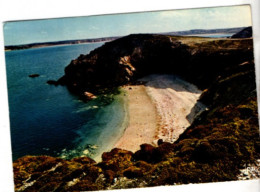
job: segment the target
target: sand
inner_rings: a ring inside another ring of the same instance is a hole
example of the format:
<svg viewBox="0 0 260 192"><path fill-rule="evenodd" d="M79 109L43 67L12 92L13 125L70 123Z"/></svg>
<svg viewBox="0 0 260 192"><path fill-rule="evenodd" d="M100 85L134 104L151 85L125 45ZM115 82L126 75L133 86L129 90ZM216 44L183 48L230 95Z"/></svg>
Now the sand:
<svg viewBox="0 0 260 192"><path fill-rule="evenodd" d="M192 122L197 114L204 110L205 106L197 101L202 92L195 86L173 75L151 75L141 79L143 81L148 82L144 85L125 86L122 88L126 91L126 95L128 98L128 105L129 123L124 133L114 147L125 149L134 152L138 150L141 144L146 143L156 145L158 138L168 142L173 142L177 140L179 136Z"/></svg>
<svg viewBox="0 0 260 192"><path fill-rule="evenodd" d="M184 132L187 127L192 123L194 119L199 113L205 109L205 106L197 101L201 95L202 91L198 89L195 85L189 83L179 78L172 75L154 75L141 79L147 82L146 87L146 91L150 97L156 107L159 118L159 124L157 136L157 139L162 139L168 142L173 142L177 140L180 134Z"/></svg>
<svg viewBox="0 0 260 192"><path fill-rule="evenodd" d="M129 150L133 152L137 151L140 145L144 143L150 143L155 140L156 133L157 129L157 113L156 108L151 99L147 94L145 86L141 85L136 85L134 86L124 86L123 89L127 92L128 108L128 114L129 116L128 121L128 125L123 135L119 140L114 147Z"/></svg>

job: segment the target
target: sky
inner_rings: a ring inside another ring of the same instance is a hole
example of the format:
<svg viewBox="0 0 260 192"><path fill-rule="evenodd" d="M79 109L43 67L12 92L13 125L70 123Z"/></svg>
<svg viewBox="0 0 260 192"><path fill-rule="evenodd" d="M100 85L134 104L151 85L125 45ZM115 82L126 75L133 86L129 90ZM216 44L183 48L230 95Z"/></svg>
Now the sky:
<svg viewBox="0 0 260 192"><path fill-rule="evenodd" d="M221 28L244 27L251 26L252 24L250 5L243 5L241 6L234 6L210 8L176 10L160 11L106 15L80 17L62 18L39 20L17 21L4 22L4 41L5 45L16 45L41 42L82 39L115 36L122 36L137 33L148 33L169 32L196 29L214 29Z"/></svg>

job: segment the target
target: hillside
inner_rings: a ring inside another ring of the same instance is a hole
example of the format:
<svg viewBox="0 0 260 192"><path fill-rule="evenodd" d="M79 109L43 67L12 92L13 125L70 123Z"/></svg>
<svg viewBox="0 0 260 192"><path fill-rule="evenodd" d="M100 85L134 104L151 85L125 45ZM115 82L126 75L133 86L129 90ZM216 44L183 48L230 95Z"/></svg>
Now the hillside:
<svg viewBox="0 0 260 192"><path fill-rule="evenodd" d="M242 29L243 31L243 27L238 27L240 28L231 28L215 29L196 29L184 31L180 31L174 32L162 33L165 35L176 35L180 36L189 35L208 34L235 34L241 31Z"/></svg>

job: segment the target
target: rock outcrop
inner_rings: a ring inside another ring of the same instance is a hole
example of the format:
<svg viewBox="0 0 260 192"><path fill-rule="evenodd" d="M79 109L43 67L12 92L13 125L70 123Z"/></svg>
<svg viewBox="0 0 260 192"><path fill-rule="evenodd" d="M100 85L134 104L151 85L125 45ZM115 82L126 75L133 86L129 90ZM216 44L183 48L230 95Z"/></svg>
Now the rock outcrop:
<svg viewBox="0 0 260 192"><path fill-rule="evenodd" d="M38 74L30 74L29 77L33 78L41 76Z"/></svg>
<svg viewBox="0 0 260 192"><path fill-rule="evenodd" d="M54 80L48 80L46 83L50 85L56 85L56 86L60 84L56 81Z"/></svg>
<svg viewBox="0 0 260 192"><path fill-rule="evenodd" d="M207 87L226 69L249 60L253 60L252 43L252 39L240 39L236 40L226 39L216 39L192 37L180 37L157 35L148 35L139 34L135 35L130 35L105 44L101 47L94 50L87 55L81 55L70 63L65 69L65 75L57 81L59 83L65 85L72 91L82 95L86 90L95 94L99 89L127 84L133 82L137 79L146 75L154 73L171 73L179 75L203 89Z"/></svg>

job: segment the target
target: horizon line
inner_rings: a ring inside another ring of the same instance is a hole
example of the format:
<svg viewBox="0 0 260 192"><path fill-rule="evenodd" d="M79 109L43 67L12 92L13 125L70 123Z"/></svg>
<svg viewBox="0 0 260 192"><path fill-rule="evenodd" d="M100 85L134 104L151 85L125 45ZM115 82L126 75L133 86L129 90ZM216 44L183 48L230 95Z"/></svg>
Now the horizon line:
<svg viewBox="0 0 260 192"><path fill-rule="evenodd" d="M16 44L4 45L4 47L17 46L35 45L39 44L52 43L60 43L64 42L64 45L66 41L77 41L92 40L96 40L104 38L119 38L130 35L135 34L157 34L172 33L176 33L192 31L197 30L206 31L215 30L228 29L232 29L243 28L252 27L252 25L249 26L237 27L224 28L220 28L202 29L196 28L187 30L175 31L158 32L152 33L147 32L139 33L132 33L125 35L112 36L108 36L92 38L74 39L68 39L53 41L42 41L29 43L23 44Z"/></svg>

